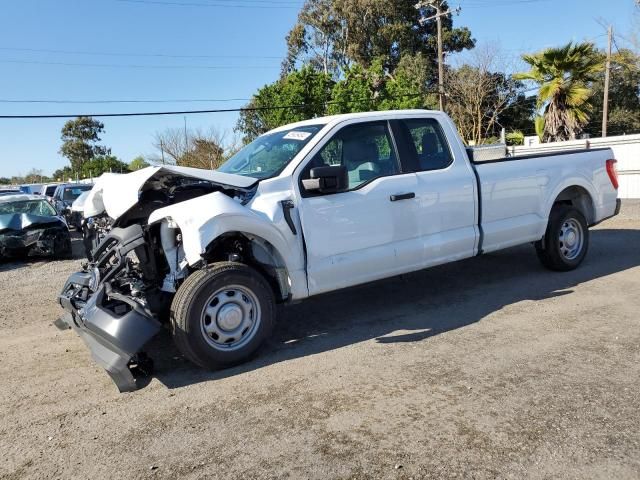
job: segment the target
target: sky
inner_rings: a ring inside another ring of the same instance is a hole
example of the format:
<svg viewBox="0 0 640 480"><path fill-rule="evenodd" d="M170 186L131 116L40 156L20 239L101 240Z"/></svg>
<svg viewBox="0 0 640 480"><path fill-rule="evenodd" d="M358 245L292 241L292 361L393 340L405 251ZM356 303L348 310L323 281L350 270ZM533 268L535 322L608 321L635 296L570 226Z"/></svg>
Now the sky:
<svg viewBox="0 0 640 480"><path fill-rule="evenodd" d="M295 22L302 0L21 0L0 2L0 115L74 114L238 108L260 87L277 79L280 62L286 51L285 36ZM506 56L517 58L520 54L575 41L590 40L603 47L606 41L606 31L602 24L612 24L617 35L627 36L640 15L632 0L461 0L448 2L463 9L453 24L469 27L479 45L499 46ZM0 176L22 175L35 168L49 174L69 162L58 154L63 119L0 119ZM137 156L155 153L152 144L155 132L178 127L209 129L232 133L238 113L100 119L106 126L101 142L112 149L112 153L127 163ZM145 103L80 103L115 101L156 101ZM79 103L23 103L25 101L58 101ZM448 61L459 62L465 60L463 55ZM618 37L620 49L624 44L624 37Z"/></svg>

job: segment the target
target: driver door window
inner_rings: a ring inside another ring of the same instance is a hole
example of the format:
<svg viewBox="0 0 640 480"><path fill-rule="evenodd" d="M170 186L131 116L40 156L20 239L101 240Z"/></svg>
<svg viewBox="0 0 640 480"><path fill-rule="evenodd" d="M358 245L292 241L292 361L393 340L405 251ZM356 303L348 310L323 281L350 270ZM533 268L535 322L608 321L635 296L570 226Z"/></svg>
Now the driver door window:
<svg viewBox="0 0 640 480"><path fill-rule="evenodd" d="M348 190L354 190L376 178L399 174L398 163L386 122L375 122L373 123L359 124L348 126L340 130L322 149L314 158L304 171L302 179L310 178L310 170L315 167L343 165L347 168L348 176Z"/></svg>

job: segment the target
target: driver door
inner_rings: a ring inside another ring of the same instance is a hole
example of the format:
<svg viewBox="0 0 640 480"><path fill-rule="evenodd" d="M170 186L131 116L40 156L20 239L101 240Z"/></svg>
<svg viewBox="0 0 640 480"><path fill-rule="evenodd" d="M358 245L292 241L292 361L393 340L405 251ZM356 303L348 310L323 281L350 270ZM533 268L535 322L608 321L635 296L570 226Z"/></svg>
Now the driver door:
<svg viewBox="0 0 640 480"><path fill-rule="evenodd" d="M415 198L418 177L413 173L403 173L387 121L350 124L344 127L334 134L313 157L302 171L301 179L309 178L311 168L332 165L344 165L348 172L348 191L320 195L302 190L299 209L307 250L307 270L310 296L410 271L420 253L419 231L416 221L418 203Z"/></svg>

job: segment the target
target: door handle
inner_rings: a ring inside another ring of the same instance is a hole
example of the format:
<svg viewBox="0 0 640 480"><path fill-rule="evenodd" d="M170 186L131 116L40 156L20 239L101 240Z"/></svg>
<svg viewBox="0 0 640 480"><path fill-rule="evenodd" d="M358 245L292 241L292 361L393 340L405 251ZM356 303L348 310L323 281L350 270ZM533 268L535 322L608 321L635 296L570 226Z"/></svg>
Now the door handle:
<svg viewBox="0 0 640 480"><path fill-rule="evenodd" d="M416 196L414 192L413 192L408 193L395 195L391 195L390 197L390 201L393 202L404 200L412 199Z"/></svg>

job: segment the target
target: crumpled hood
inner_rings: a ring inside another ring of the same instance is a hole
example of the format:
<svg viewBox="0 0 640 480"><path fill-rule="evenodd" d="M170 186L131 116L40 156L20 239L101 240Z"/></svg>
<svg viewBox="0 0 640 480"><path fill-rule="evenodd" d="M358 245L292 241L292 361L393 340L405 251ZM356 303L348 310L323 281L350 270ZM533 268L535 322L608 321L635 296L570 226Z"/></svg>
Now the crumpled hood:
<svg viewBox="0 0 640 480"><path fill-rule="evenodd" d="M196 168L173 166L152 166L127 174L106 173L99 177L90 193L85 200L84 215L87 218L106 212L111 218L117 219L138 203L140 192L144 190L146 186L154 181L161 181L163 177L184 177L214 182L220 185L245 189L255 184L257 180L253 178Z"/></svg>
<svg viewBox="0 0 640 480"><path fill-rule="evenodd" d="M21 231L34 225L42 225L60 223L64 223L59 218L50 216L42 216L23 213L16 213L14 214L0 214L0 232L7 230Z"/></svg>

